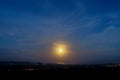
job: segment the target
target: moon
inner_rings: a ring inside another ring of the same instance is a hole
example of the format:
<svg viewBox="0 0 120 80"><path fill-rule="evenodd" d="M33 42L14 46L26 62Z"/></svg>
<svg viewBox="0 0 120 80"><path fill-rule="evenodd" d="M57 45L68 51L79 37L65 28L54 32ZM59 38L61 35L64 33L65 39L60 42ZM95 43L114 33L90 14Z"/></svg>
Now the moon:
<svg viewBox="0 0 120 80"><path fill-rule="evenodd" d="M63 52L63 48L59 48L58 51L59 54L62 54Z"/></svg>

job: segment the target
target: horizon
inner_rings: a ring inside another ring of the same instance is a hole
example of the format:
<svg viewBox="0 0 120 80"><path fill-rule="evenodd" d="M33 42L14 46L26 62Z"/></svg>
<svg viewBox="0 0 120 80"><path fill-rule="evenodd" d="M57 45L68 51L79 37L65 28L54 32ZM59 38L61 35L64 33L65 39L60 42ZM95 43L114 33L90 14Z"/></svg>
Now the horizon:
<svg viewBox="0 0 120 80"><path fill-rule="evenodd" d="M119 65L120 63L88 63L90 64L86 63L82 63L84 64L78 63L73 63L75 64L71 63L66 63L62 64L54 63L49 63L37 62L23 61L0 61L0 63L18 63L16 64L21 63L27 63L31 64L31 62L33 66L35 64L36 66L36 62L39 66L39 64L42 65L40 64L45 65L50 65L48 64L53 65Z"/></svg>

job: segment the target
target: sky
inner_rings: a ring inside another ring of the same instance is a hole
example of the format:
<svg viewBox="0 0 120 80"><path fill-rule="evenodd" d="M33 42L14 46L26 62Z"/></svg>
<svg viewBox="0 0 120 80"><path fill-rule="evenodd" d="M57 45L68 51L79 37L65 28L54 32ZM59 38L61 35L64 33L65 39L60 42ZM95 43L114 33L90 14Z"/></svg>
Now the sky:
<svg viewBox="0 0 120 80"><path fill-rule="evenodd" d="M60 45L58 44L63 44L67 46L67 49L65 49L69 52L64 57L63 61L67 64L94 64L115 63L120 63L120 8L120 0L0 0L0 61L24 61L35 62L52 63L56 63L59 59L59 57L54 55L54 51L53 49L55 44Z"/></svg>

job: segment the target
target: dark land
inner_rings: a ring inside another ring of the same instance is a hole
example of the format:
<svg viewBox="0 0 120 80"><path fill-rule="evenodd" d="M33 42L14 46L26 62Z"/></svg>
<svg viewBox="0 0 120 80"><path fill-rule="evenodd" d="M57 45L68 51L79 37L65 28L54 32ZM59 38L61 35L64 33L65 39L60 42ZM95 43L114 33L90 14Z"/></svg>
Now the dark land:
<svg viewBox="0 0 120 80"><path fill-rule="evenodd" d="M0 78L1 78L0 80L3 78L5 80L6 78L18 80L22 80L27 79L36 80L55 79L55 80L60 79L64 80L64 79L68 80L67 79L77 80L75 79L84 79L82 80L87 79L111 79L115 80L116 79L120 79L120 64L105 64L89 65L78 65L80 64L72 65L67 65L63 64L65 65L55 64L45 64L39 63L23 62L0 62Z"/></svg>

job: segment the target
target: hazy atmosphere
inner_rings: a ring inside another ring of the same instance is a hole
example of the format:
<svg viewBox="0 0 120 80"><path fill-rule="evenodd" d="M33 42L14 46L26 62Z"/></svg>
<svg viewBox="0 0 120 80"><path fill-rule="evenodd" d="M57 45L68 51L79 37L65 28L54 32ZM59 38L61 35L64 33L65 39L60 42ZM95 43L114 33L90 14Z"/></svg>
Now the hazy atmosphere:
<svg viewBox="0 0 120 80"><path fill-rule="evenodd" d="M0 61L23 61L34 62L51 63L55 63L58 61L59 57L58 55L54 55L56 54L55 50L56 46L60 45L64 45L65 50L64 51L65 53L63 59L64 63L69 64L87 64L116 63L120 63L120 1L118 0L0 0Z"/></svg>

